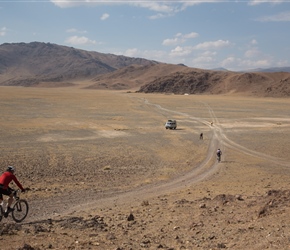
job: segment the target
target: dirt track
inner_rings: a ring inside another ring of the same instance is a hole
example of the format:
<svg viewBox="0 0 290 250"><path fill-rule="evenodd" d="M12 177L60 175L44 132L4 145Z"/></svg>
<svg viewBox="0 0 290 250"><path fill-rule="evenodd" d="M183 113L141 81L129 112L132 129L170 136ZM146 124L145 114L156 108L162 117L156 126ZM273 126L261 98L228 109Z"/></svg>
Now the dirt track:
<svg viewBox="0 0 290 250"><path fill-rule="evenodd" d="M42 220L52 219L55 223L54 233L58 232L57 220L62 220L66 217L101 215L114 223L109 231L117 238L102 244L102 233L98 232L99 249L114 249L123 244L123 249L130 239L117 236L122 232L112 229L124 219L130 211L141 216L145 222L150 211L146 209L145 203L164 220L173 220L170 207L178 201L186 199L197 201L185 212L178 212L179 222L186 226L191 209L200 205L199 199L207 198L212 199L220 194L242 195L251 199L273 189L288 190L289 163L290 157L286 146L290 138L289 99L261 99L225 96L192 96L150 95L108 91L93 91L73 89L45 89L1 88L0 99L1 110L0 127L1 166L13 165L17 166L17 175L24 185L33 188L31 192L25 195L31 206L31 211L23 226L47 225ZM16 247L25 239L30 243L44 249L52 242L55 248L78 248L73 237L63 240L55 236L54 240L43 241L46 234L36 237L37 233L27 234L19 232L14 238ZM169 117L178 120L178 130L165 130L164 123ZM223 152L222 162L218 165L213 152L219 147ZM166 233L166 245L182 246L178 243L169 243L175 231ZM161 225L151 226L147 225L150 232L157 235ZM243 249L243 244L235 239L236 243L226 243L226 245L236 244L236 249ZM83 247L87 249L89 240L84 236ZM77 229L71 228L66 235L74 235ZM195 249L197 243L191 242L187 249ZM207 249L208 241L198 243ZM199 140L200 131L204 133L204 140ZM162 209L165 200L169 207ZM156 250L157 243L149 245ZM8 240L4 233L2 241ZM135 234L136 239L144 236ZM215 238L222 237L216 232ZM115 218L118 213L122 218ZM55 235L50 229L49 234Z"/></svg>

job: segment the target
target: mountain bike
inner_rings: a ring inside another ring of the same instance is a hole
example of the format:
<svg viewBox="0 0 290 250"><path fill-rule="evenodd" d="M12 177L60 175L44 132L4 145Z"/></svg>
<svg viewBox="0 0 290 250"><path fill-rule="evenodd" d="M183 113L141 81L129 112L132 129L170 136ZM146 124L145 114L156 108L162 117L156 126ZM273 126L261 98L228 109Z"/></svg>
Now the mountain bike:
<svg viewBox="0 0 290 250"><path fill-rule="evenodd" d="M221 155L219 155L221 154L217 155L217 161L220 162L221 162Z"/></svg>
<svg viewBox="0 0 290 250"><path fill-rule="evenodd" d="M18 223L23 221L26 217L28 213L29 209L29 207L28 202L24 199L20 199L20 198L19 194L20 190L13 190L13 195L14 201L12 205L12 211L10 212L13 220ZM4 216L4 204L3 202L0 206L0 222Z"/></svg>

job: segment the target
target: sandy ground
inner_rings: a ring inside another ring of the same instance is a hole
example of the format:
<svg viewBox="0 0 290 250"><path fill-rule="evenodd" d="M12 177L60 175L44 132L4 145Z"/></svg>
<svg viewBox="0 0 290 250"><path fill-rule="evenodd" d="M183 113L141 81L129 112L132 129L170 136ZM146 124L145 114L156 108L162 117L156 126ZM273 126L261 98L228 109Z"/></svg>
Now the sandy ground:
<svg viewBox="0 0 290 250"><path fill-rule="evenodd" d="M30 211L25 221L18 224L5 217L0 224L0 249L180 249L290 249L289 182L290 99L255 98L234 96L176 95L148 94L66 88L48 89L0 87L0 165L3 171L8 164L16 166L18 179L32 191L22 195L30 203ZM177 119L177 130L167 130L163 127L167 119ZM223 151L222 162L216 163L215 152L218 147ZM205 135L202 141L199 137L201 131Z"/></svg>

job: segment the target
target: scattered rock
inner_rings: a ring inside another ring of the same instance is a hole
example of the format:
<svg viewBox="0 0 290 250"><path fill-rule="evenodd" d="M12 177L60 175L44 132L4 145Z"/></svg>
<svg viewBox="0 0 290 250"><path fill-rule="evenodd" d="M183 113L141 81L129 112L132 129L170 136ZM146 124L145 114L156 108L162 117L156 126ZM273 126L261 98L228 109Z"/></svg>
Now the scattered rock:
<svg viewBox="0 0 290 250"><path fill-rule="evenodd" d="M28 244L24 244L24 246L17 249L20 250L39 250L39 248L35 248Z"/></svg>
<svg viewBox="0 0 290 250"><path fill-rule="evenodd" d="M149 206L149 201L145 200L147 201L142 201L141 205L144 206Z"/></svg>
<svg viewBox="0 0 290 250"><path fill-rule="evenodd" d="M134 221L134 219L135 219L133 214L131 212L127 219L129 221Z"/></svg>
<svg viewBox="0 0 290 250"><path fill-rule="evenodd" d="M202 208L206 208L206 204L204 203L202 204L200 204L199 207Z"/></svg>
<svg viewBox="0 0 290 250"><path fill-rule="evenodd" d="M226 245L223 243L218 243L217 246L217 248L222 249L222 248L226 248Z"/></svg>
<svg viewBox="0 0 290 250"><path fill-rule="evenodd" d="M16 232L21 230L22 228L20 224L17 224L10 223L6 224L0 224L0 235L12 235L16 234Z"/></svg>
<svg viewBox="0 0 290 250"><path fill-rule="evenodd" d="M116 238L115 234L113 233L109 233L108 235L107 233L106 239L109 240L115 240Z"/></svg>

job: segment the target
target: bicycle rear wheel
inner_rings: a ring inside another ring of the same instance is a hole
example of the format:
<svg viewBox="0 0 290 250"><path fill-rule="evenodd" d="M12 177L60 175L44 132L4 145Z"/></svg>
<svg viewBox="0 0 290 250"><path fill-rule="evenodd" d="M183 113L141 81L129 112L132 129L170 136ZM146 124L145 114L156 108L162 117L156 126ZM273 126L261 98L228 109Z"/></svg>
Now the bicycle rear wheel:
<svg viewBox="0 0 290 250"><path fill-rule="evenodd" d="M12 217L15 222L22 222L26 217L28 213L29 209L28 202L26 200L20 199L14 204L12 213Z"/></svg>

